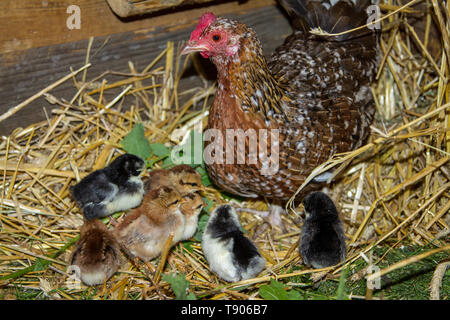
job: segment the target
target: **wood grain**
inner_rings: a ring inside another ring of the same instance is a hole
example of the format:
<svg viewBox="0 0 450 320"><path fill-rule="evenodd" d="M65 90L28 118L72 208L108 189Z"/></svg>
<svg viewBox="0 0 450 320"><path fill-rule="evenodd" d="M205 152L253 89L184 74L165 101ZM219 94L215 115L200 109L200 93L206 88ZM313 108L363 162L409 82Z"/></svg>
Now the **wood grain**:
<svg viewBox="0 0 450 320"><path fill-rule="evenodd" d="M144 14L151 13L170 8L173 8L188 5L203 3L214 2L214 0L106 0L112 9L118 16L123 17L127 17Z"/></svg>
<svg viewBox="0 0 450 320"><path fill-rule="evenodd" d="M84 40L27 50L15 54L16 63L4 64L6 54L0 55L0 115L10 108L24 101L52 83L70 73L70 68L75 70L84 65L88 39ZM178 26L169 26L126 32L95 38L91 50L91 66L87 72L87 79L93 79L107 70L129 72L128 61L132 61L138 71L142 70L150 62L164 49L168 41L174 41L176 46L181 42L187 40L198 18L195 17ZM266 6L261 8L225 14L224 16L235 18L254 28L262 42L265 52L268 56L284 39L291 31L290 24L278 7L274 6ZM48 111L53 107L42 97L37 99L6 121L0 123L0 135L9 134L15 127L25 127L30 124L45 120L44 108ZM54 96L69 100L75 95L76 90L72 82L68 81L50 92ZM203 85L202 81L191 72L187 71L180 85L180 90L191 87ZM117 93L109 89L105 97L109 102L122 88L118 88ZM120 80L117 76L107 76L108 82ZM126 100L124 105L130 105L135 102ZM205 9L196 12L200 16ZM215 73L210 77L215 80Z"/></svg>
<svg viewBox="0 0 450 320"><path fill-rule="evenodd" d="M193 23L205 10L210 10L217 14L222 15L234 12L248 12L254 9L274 4L275 0L253 0L242 3L235 1L215 1L213 6L192 8L188 10L181 9L159 14L148 15L133 19L121 19L112 12L105 0L74 0L70 1L58 0L0 0L0 53L12 52L7 62L16 62L14 52L33 48L82 40L91 37L96 37L139 30L154 30L158 28L171 26L183 28ZM68 30L67 21L71 15L66 12L69 5L76 5L80 8L81 24L80 29Z"/></svg>

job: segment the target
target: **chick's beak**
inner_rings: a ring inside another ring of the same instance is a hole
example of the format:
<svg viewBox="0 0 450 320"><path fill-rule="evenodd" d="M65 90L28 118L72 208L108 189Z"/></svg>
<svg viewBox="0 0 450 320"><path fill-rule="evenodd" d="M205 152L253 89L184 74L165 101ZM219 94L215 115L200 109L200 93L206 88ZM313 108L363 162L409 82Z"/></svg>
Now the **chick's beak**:
<svg viewBox="0 0 450 320"><path fill-rule="evenodd" d="M202 185L199 186L199 187L194 190L194 192L199 194L200 196L204 196L205 191L206 193L206 188Z"/></svg>
<svg viewBox="0 0 450 320"><path fill-rule="evenodd" d="M185 45L180 54L183 55L185 55L193 52L197 52L208 51L209 49L209 47L203 44L199 44L194 41L191 41Z"/></svg>

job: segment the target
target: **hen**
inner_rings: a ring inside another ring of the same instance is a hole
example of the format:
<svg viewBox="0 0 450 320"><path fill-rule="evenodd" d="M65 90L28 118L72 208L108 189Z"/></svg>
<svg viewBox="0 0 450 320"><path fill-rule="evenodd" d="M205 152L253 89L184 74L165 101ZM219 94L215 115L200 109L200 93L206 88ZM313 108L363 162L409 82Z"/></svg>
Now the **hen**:
<svg viewBox="0 0 450 320"><path fill-rule="evenodd" d="M368 21L366 10L371 0L348 1L344 0L284 0L280 2L288 12L295 30L267 61L264 57L260 42L252 29L239 22L205 13L201 18L182 54L197 52L214 63L218 73L218 88L209 113L208 128L217 130L222 133L224 143L222 149L219 142L213 149L214 160L234 150L233 161L213 161L206 164L208 173L216 185L233 194L254 198L262 196L279 204L289 199L315 168L335 154L352 150L362 145L368 136L375 109L370 87L376 73L378 62L376 33L367 28L337 36L319 36L308 32L314 27L330 33L337 33L365 25ZM246 132L277 129L279 134L278 143L268 132L266 141L270 141L276 148L272 151L278 167L274 174L263 174L262 170L273 164L261 158L264 136L257 136L258 151L256 164L247 160L256 141L246 135L244 149L239 150L235 143L235 137L226 136L227 129L242 130ZM324 174L314 179L299 195L300 199L308 193L323 186L330 174ZM245 150L246 163L239 162L238 152Z"/></svg>

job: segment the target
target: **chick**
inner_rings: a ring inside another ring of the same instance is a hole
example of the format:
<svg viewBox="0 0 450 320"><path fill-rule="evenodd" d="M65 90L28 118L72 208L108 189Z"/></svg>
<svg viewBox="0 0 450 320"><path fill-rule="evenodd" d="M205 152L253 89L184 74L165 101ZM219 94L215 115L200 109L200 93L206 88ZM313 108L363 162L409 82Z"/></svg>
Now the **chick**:
<svg viewBox="0 0 450 320"><path fill-rule="evenodd" d="M160 169L151 171L147 180L145 181L144 186L145 191L149 191L162 186L168 186L173 188L177 190L183 196L187 194L192 192L201 191L203 188L200 174L193 168L191 166L182 164L184 165L179 165L167 170Z"/></svg>
<svg viewBox="0 0 450 320"><path fill-rule="evenodd" d="M181 240L186 240L192 237L195 233L197 229L198 223L198 217L201 211L205 204L202 198L198 192L192 192L194 193L189 193L184 197L185 201L181 206L181 211L184 216L185 220L184 231Z"/></svg>
<svg viewBox="0 0 450 320"><path fill-rule="evenodd" d="M84 284L91 286L101 284L112 276L118 269L121 263L120 250L119 244L114 237L100 220L95 219L93 220L86 220L82 226L80 238L74 248L69 260L70 265L79 267L79 275Z"/></svg>
<svg viewBox="0 0 450 320"><path fill-rule="evenodd" d="M179 193L173 189L168 187L162 187L151 191L145 195L141 205L129 213L122 222L117 225L113 232L118 241L133 255L140 258L145 261L149 261L160 254L170 234L173 233L172 246L181 240L183 236L185 219L183 214L181 213L180 208L183 203L183 199Z"/></svg>
<svg viewBox="0 0 450 320"><path fill-rule="evenodd" d="M339 219L338 212L332 200L324 192L313 192L306 197L303 201L306 213L306 218L301 231L301 236L299 248L300 254L306 264L316 268L325 268L337 264L345 259L346 252L345 241L345 237L341 221Z"/></svg>
<svg viewBox="0 0 450 320"><path fill-rule="evenodd" d="M185 226L183 235L181 240L186 240L193 236L197 228L198 221L198 217L204 205L203 201L197 191L203 190L203 188L200 174L195 169L188 165L179 165L167 170L153 170L144 184L144 190L149 191L162 186L168 186L178 191L186 201L181 208L181 211L185 217Z"/></svg>
<svg viewBox="0 0 450 320"><path fill-rule="evenodd" d="M119 211L125 210L136 207L141 203L144 193L143 182L139 176L144 167L144 161L140 158L134 155L128 154L124 154L115 159L110 165L102 169L93 172L82 179L79 183L72 187L71 191L74 199L79 207L83 212L86 219L91 219L104 217Z"/></svg>
<svg viewBox="0 0 450 320"><path fill-rule="evenodd" d="M235 209L228 205L222 205L214 210L211 214L203 235L202 248L211 270L221 278L229 282L233 282L248 279L254 277L264 268L266 261L261 255L255 245L249 239L245 237L240 229L240 224Z"/></svg>

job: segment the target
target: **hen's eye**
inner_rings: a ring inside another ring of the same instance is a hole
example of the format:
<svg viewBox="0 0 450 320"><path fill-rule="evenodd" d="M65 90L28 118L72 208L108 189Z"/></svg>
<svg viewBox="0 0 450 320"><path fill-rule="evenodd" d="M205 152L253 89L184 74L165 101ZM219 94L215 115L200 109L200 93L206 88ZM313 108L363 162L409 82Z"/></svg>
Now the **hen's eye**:
<svg viewBox="0 0 450 320"><path fill-rule="evenodd" d="M221 40L221 36L219 34L215 34L212 36L212 40L216 42L219 42Z"/></svg>

